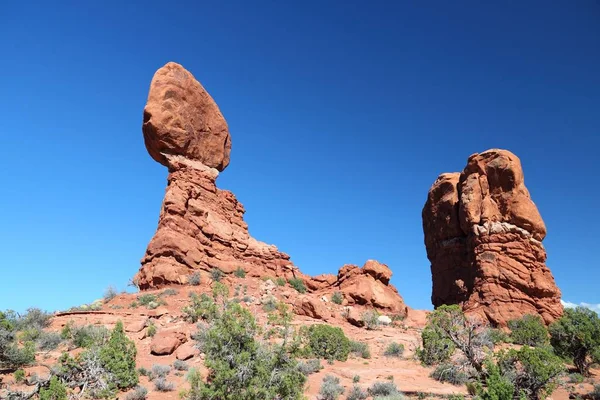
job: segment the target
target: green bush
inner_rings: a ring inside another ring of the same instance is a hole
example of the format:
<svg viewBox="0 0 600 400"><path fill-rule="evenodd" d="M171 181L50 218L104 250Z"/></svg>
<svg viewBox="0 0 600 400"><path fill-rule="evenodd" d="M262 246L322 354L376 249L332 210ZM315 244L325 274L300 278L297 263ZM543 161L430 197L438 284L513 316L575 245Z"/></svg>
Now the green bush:
<svg viewBox="0 0 600 400"><path fill-rule="evenodd" d="M52 350L56 349L61 342L62 342L62 338L60 334L56 332L46 332L42 331L41 335L38 340L38 346L41 350L46 351Z"/></svg>
<svg viewBox="0 0 600 400"><path fill-rule="evenodd" d="M584 381L584 376L578 373L573 373L569 375L569 382L572 383L576 384L583 383Z"/></svg>
<svg viewBox="0 0 600 400"><path fill-rule="evenodd" d="M404 350L404 345L395 342L391 342L386 349L384 353L385 356L392 357L402 357Z"/></svg>
<svg viewBox="0 0 600 400"><path fill-rule="evenodd" d="M435 327L429 325L424 328L421 334L423 345L423 347L417 350L417 356L423 365L434 365L448 361L455 350L454 343Z"/></svg>
<svg viewBox="0 0 600 400"><path fill-rule="evenodd" d="M133 392L128 393L125 399L126 400L145 400L147 396L148 391L145 387L141 386L136 386Z"/></svg>
<svg viewBox="0 0 600 400"><path fill-rule="evenodd" d="M106 370L114 376L117 387L123 389L133 387L138 384L138 373L137 375L135 360L137 352L134 342L127 338L124 331L122 322L118 321L115 327L111 333L110 338L106 344L99 350L99 358L102 365Z"/></svg>
<svg viewBox="0 0 600 400"><path fill-rule="evenodd" d="M549 328L551 339L551 343L557 354L561 356L572 360L578 371L585 376L589 376L589 370L592 363L596 362L600 362L600 318L594 311L581 307L574 309L566 309L563 317L551 324Z"/></svg>
<svg viewBox="0 0 600 400"><path fill-rule="evenodd" d="M355 341L351 341L350 344L350 350L354 355L367 359L371 358L371 355L369 347L367 343Z"/></svg>
<svg viewBox="0 0 600 400"><path fill-rule="evenodd" d="M25 379L25 372L23 369L19 369L14 372L14 378L16 383L20 383L24 381Z"/></svg>
<svg viewBox="0 0 600 400"><path fill-rule="evenodd" d="M234 275L239 278L245 278L246 274L246 272L243 268L239 267L234 271Z"/></svg>
<svg viewBox="0 0 600 400"><path fill-rule="evenodd" d="M210 321L217 315L218 308L214 300L204 293L199 296L193 292L190 297L191 297L191 304L187 306L182 310L184 314L184 318L189 321L195 323L202 319Z"/></svg>
<svg viewBox="0 0 600 400"><path fill-rule="evenodd" d="M286 282L285 278L281 277L277 277L275 281L276 285L281 287L285 286Z"/></svg>
<svg viewBox="0 0 600 400"><path fill-rule="evenodd" d="M515 392L515 388L512 382L506 377L502 375L500 370L497 365L490 361L486 363L487 374L486 383L486 389L482 391L480 385L473 391L481 392L481 400L512 400Z"/></svg>
<svg viewBox="0 0 600 400"><path fill-rule="evenodd" d="M510 377L516 393L524 394L530 399L536 400L550 396L556 386L556 381L559 375L565 371L565 367L561 359L548 347L532 347L524 346L518 350L512 349L508 351L503 351L498 354L498 364L502 375Z"/></svg>
<svg viewBox="0 0 600 400"><path fill-rule="evenodd" d="M302 279L298 278L290 278L292 279L288 279L288 283L296 290L300 293L305 293L307 289Z"/></svg>
<svg viewBox="0 0 600 400"><path fill-rule="evenodd" d="M322 384L319 391L320 398L323 400L337 400L342 393L344 392L344 388L340 384L340 378L330 375L326 375L323 379Z"/></svg>
<svg viewBox="0 0 600 400"><path fill-rule="evenodd" d="M341 292L339 291L335 291L331 297L331 301L336 304L341 305L343 301L343 296Z"/></svg>
<svg viewBox="0 0 600 400"><path fill-rule="evenodd" d="M2 329L0 329L0 369L15 370L21 367L32 364L35 360L35 346L34 342L26 342L21 348L18 345L15 332Z"/></svg>
<svg viewBox="0 0 600 400"><path fill-rule="evenodd" d="M510 336L513 342L517 344L532 346L540 346L548 344L548 332L540 316L536 315L524 315L522 318L509 321L508 325L511 330Z"/></svg>
<svg viewBox="0 0 600 400"><path fill-rule="evenodd" d="M207 400L212 399L231 400L283 398L293 400L301 400L306 376L299 371L296 360L290 355L286 339L282 345L263 344L254 340L260 329L251 313L236 303L227 303L208 326L204 327L195 337L205 355L205 365L209 371L205 384L197 372L189 373L190 389L182 394L183 399L194 400Z"/></svg>
<svg viewBox="0 0 600 400"><path fill-rule="evenodd" d="M180 360L175 360L173 364L173 368L178 371L186 371L189 369L189 365L184 361Z"/></svg>
<svg viewBox="0 0 600 400"><path fill-rule="evenodd" d="M146 331L146 335L149 337L153 337L157 333L157 329L155 325L152 323L150 323L147 327Z"/></svg>
<svg viewBox="0 0 600 400"><path fill-rule="evenodd" d="M311 353L318 357L330 360L346 361L350 350L350 341L345 335L341 328L319 323L318 325L311 325L308 329L308 347Z"/></svg>
<svg viewBox="0 0 600 400"><path fill-rule="evenodd" d="M392 396L400 393L397 388L395 384L391 381L387 382L376 381L369 387L368 391L370 395L377 399L384 396Z"/></svg>
<svg viewBox="0 0 600 400"><path fill-rule="evenodd" d="M67 400L67 390L65 385L59 381L56 376L52 376L49 384L48 388L41 388L39 394L39 400Z"/></svg>
<svg viewBox="0 0 600 400"><path fill-rule="evenodd" d="M221 270L217 268L213 268L210 272L211 278L214 282L220 282L221 280L224 276L224 272Z"/></svg>
<svg viewBox="0 0 600 400"><path fill-rule="evenodd" d="M509 335L500 329L489 329L488 331L488 335L493 344L507 343L511 343L511 339Z"/></svg>
<svg viewBox="0 0 600 400"><path fill-rule="evenodd" d="M66 331L64 335L71 335L70 338L74 346L80 348L88 348L93 346L102 344L108 340L110 333L104 326L87 325L80 327L70 327L68 333Z"/></svg>

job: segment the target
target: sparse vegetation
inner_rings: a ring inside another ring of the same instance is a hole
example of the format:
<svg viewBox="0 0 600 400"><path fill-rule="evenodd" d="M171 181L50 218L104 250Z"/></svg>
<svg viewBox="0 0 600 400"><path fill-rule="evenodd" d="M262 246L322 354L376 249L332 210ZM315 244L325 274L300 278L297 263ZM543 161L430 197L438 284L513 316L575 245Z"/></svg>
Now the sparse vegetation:
<svg viewBox="0 0 600 400"><path fill-rule="evenodd" d="M158 378L166 378L166 376L170 373L171 369L172 368L168 365L154 364L152 367L150 376L151 380L154 380Z"/></svg>
<svg viewBox="0 0 600 400"><path fill-rule="evenodd" d="M266 312L271 312L277 309L277 300L273 297L269 297L267 300L262 303L262 309Z"/></svg>
<svg viewBox="0 0 600 400"><path fill-rule="evenodd" d="M598 385L595 385L593 390L590 394L590 398L593 400L600 400L600 384L596 384Z"/></svg>
<svg viewBox="0 0 600 400"><path fill-rule="evenodd" d="M234 271L234 275L239 278L245 278L246 276L246 272L243 268L239 267Z"/></svg>
<svg viewBox="0 0 600 400"><path fill-rule="evenodd" d="M302 279L298 278L290 278L292 279L288 279L288 282L294 289L300 293L305 293L307 289Z"/></svg>
<svg viewBox="0 0 600 400"><path fill-rule="evenodd" d="M42 331L38 339L38 346L40 350L47 351L56 349L61 342L62 342L62 338L60 334L56 332L48 332Z"/></svg>
<svg viewBox="0 0 600 400"><path fill-rule="evenodd" d="M128 400L142 400L146 399L148 391L145 387L141 386L136 386L133 392L128 393L125 399Z"/></svg>
<svg viewBox="0 0 600 400"><path fill-rule="evenodd" d="M344 392L344 388L340 384L340 378L330 375L326 375L323 379L322 384L319 391L320 398L323 400L337 400L342 393Z"/></svg>
<svg viewBox="0 0 600 400"><path fill-rule="evenodd" d="M186 320L195 323L201 320L206 320L211 321L217 314L217 306L214 300L204 293L199 296L193 292L190 297L191 297L191 304L183 308L183 312Z"/></svg>
<svg viewBox="0 0 600 400"><path fill-rule="evenodd" d="M20 383L24 381L25 379L25 372L23 369L19 369L14 372L14 379L16 383Z"/></svg>
<svg viewBox="0 0 600 400"><path fill-rule="evenodd" d="M395 384L391 381L385 382L377 381L372 384L369 388L368 393L375 398L378 399L383 396L390 396L400 394Z"/></svg>
<svg viewBox="0 0 600 400"><path fill-rule="evenodd" d="M589 370L592 363L596 362L600 362L600 317L594 311L581 307L574 309L566 309L563 317L551 324L549 328L552 345L558 355L572 360L579 373L585 376L589 376Z"/></svg>
<svg viewBox="0 0 600 400"><path fill-rule="evenodd" d="M224 276L224 272L221 270L217 268L213 268L210 272L211 278L214 282L220 282Z"/></svg>
<svg viewBox="0 0 600 400"><path fill-rule="evenodd" d="M187 371L189 368L188 364L184 361L180 360L175 360L173 364L173 368L178 371Z"/></svg>
<svg viewBox="0 0 600 400"><path fill-rule="evenodd" d="M189 275L188 279L188 283L193 286L197 286L200 285L201 281L201 275L199 271L196 271Z"/></svg>
<svg viewBox="0 0 600 400"><path fill-rule="evenodd" d="M432 378L441 382L446 382L450 383L454 385L462 385L466 383L469 377L461 367L453 364L448 363L444 363L437 366L435 370L430 375Z"/></svg>
<svg viewBox="0 0 600 400"><path fill-rule="evenodd" d="M391 342L387 347L384 353L385 356L392 357L402 357L402 356L404 352L404 345L395 342Z"/></svg>
<svg viewBox="0 0 600 400"><path fill-rule="evenodd" d="M173 391L175 387L173 383L168 381L164 378L160 377L153 380L154 385L156 390L162 392L166 392Z"/></svg>
<svg viewBox="0 0 600 400"><path fill-rule="evenodd" d="M341 305L343 301L343 296L341 292L339 291L335 291L331 297L331 302L333 302L335 304Z"/></svg>
<svg viewBox="0 0 600 400"><path fill-rule="evenodd" d="M108 302L110 301L118 295L118 293L116 289L112 286L108 286L103 295L104 302Z"/></svg>
<svg viewBox="0 0 600 400"><path fill-rule="evenodd" d="M301 361L298 364L298 369L305 375L310 375L310 374L318 372L323 368L319 359L309 359L311 360Z"/></svg>
<svg viewBox="0 0 600 400"><path fill-rule="evenodd" d="M583 383L585 378L584 377L584 376L578 373L571 373L573 374L569 374L569 382L572 383L576 384Z"/></svg>
<svg viewBox="0 0 600 400"><path fill-rule="evenodd" d="M52 376L49 382L48 388L41 388L39 394L40 400L67 400L67 389L63 383L59 381L59 380L56 376Z"/></svg>
<svg viewBox="0 0 600 400"><path fill-rule="evenodd" d="M170 296L174 296L178 294L179 293L178 290L177 290L173 288L166 288L161 294L161 296L165 297Z"/></svg>
<svg viewBox="0 0 600 400"><path fill-rule="evenodd" d="M363 312L361 316L361 320L364 322L365 326L368 330L374 330L378 329L379 325L379 313L378 313L374 310L369 310L364 312Z"/></svg>
<svg viewBox="0 0 600 400"><path fill-rule="evenodd" d="M540 316L536 315L524 315L522 318L509 321L508 325L511 330L510 337L514 343L523 345L534 346L542 346L548 344L548 332Z"/></svg>
<svg viewBox="0 0 600 400"><path fill-rule="evenodd" d="M146 335L149 337L153 337L157 333L157 329L153 322L149 323L146 329Z"/></svg>
<svg viewBox="0 0 600 400"><path fill-rule="evenodd" d="M354 385L347 395L347 400L366 400L368 397L368 393L364 390L362 389L358 386Z"/></svg>
<svg viewBox="0 0 600 400"><path fill-rule="evenodd" d="M275 281L276 285L281 287L285 286L286 282L285 278L281 277L277 277Z"/></svg>
<svg viewBox="0 0 600 400"><path fill-rule="evenodd" d="M369 347L367 343L355 341L351 341L350 344L350 350L354 355L367 359L371 358L371 355Z"/></svg>

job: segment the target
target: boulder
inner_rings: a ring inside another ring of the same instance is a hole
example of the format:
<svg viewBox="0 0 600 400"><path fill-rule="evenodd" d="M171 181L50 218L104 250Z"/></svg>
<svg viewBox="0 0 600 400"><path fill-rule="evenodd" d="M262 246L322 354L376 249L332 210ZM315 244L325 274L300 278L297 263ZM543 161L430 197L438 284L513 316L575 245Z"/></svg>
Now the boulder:
<svg viewBox="0 0 600 400"><path fill-rule="evenodd" d="M560 301L561 294L549 269L545 264L546 254L542 241L546 235L545 224L524 183L524 176L519 157L506 150L493 149L470 156L463 173L446 173L439 176L429 191L427 200L422 213L426 250L430 261L433 283L432 302L435 307L445 304L460 304L465 312L482 316L494 325L505 326L509 320L518 318L526 314L538 314L548 324L560 317L564 311Z"/></svg>
<svg viewBox="0 0 600 400"><path fill-rule="evenodd" d="M300 296L294 305L294 310L297 315L307 316L313 318L322 320L330 318L331 314L327 308L323 305L321 301L310 296Z"/></svg>
<svg viewBox="0 0 600 400"><path fill-rule="evenodd" d="M185 334L181 332L173 331L158 331L152 339L150 347L152 355L169 355L179 348L183 343L187 342L187 338Z"/></svg>
<svg viewBox="0 0 600 400"><path fill-rule="evenodd" d="M190 359L199 354L199 350L198 349L193 343L187 342L183 344L178 348L177 349L175 353L177 359L180 360L184 361Z"/></svg>

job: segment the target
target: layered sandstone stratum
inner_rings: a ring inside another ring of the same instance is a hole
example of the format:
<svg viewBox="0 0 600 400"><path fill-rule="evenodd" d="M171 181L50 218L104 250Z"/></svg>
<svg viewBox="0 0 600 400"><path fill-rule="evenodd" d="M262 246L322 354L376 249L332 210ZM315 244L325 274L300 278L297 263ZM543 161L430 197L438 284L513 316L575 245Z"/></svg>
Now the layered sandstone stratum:
<svg viewBox="0 0 600 400"><path fill-rule="evenodd" d="M226 121L213 99L191 73L177 63L168 63L156 72L151 83L142 126L146 148L154 160L168 167L168 183L156 232L149 244L140 269L134 280L142 290L162 287L171 284L185 284L195 271L209 271L216 267L228 275L240 267L253 277L277 277L302 279L310 291L317 294L339 290L344 294L346 303L373 307L397 313L406 313L403 299L389 282L391 273L388 267L375 261L368 261L362 269L356 266L344 266L337 275L323 275L313 278L303 275L286 254L276 248L253 238L243 218L244 208L231 192L217 188L216 181L220 171L224 171L230 161L231 138Z"/></svg>
<svg viewBox="0 0 600 400"><path fill-rule="evenodd" d="M509 151L492 149L482 153L472 155L462 173L446 173L439 176L429 191L427 200L422 212L425 243L433 280L432 302L435 307L445 304L460 304L465 312L481 315L495 325L505 326L509 320L518 318L526 314L539 314L547 324L562 316L561 294L546 263L546 254L542 241L546 235L545 224L524 183L524 176L519 158Z"/></svg>

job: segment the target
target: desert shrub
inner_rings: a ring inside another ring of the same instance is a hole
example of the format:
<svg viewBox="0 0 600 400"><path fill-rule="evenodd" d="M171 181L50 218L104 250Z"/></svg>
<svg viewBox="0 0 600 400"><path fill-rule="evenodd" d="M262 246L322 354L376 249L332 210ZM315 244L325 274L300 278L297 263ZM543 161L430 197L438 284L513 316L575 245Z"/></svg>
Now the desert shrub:
<svg viewBox="0 0 600 400"><path fill-rule="evenodd" d="M129 388L138 384L138 375L136 369L135 360L137 352L134 342L127 337L124 331L122 322L118 321L112 331L108 342L99 349L99 359L103 367L114 376L116 386L121 389Z"/></svg>
<svg viewBox="0 0 600 400"><path fill-rule="evenodd" d="M373 310L369 310L364 312L361 314L361 319L364 323L366 328L369 330L374 330L378 328L379 326L379 313Z"/></svg>
<svg viewBox="0 0 600 400"><path fill-rule="evenodd" d="M508 351L503 351L498 354L498 365L503 376L510 377L511 382L514 386L516 393L523 393L530 399L535 400L549 396L555 388L558 376L564 372L565 368L561 359L553 353L552 349L545 347L531 347L525 346L518 350L512 349Z"/></svg>
<svg viewBox="0 0 600 400"><path fill-rule="evenodd" d="M301 361L298 364L298 369L305 375L309 375L313 373L319 372L322 368L320 360L316 359L309 359L311 360Z"/></svg>
<svg viewBox="0 0 600 400"><path fill-rule="evenodd" d="M194 293L191 296L191 305L184 307L183 311L185 319L194 323L198 322L200 320L212 320L216 316L218 308L214 300L207 295L206 294L202 294L199 296Z"/></svg>
<svg viewBox="0 0 600 400"><path fill-rule="evenodd" d="M368 388L368 393L375 398L379 399L380 396L386 396L395 395L400 393L394 383L390 381L386 382L376 381Z"/></svg>
<svg viewBox="0 0 600 400"><path fill-rule="evenodd" d="M224 276L224 272L221 270L217 268L213 268L210 272L211 278L214 282L220 282L221 280Z"/></svg>
<svg viewBox="0 0 600 400"><path fill-rule="evenodd" d="M138 367L138 374L142 376L145 376L151 378L151 371L144 367L140 367L139 369Z"/></svg>
<svg viewBox="0 0 600 400"><path fill-rule="evenodd" d="M307 332L308 346L310 353L328 360L346 361L350 350L350 341L345 335L341 328L323 324L317 324L309 327Z"/></svg>
<svg viewBox="0 0 600 400"><path fill-rule="evenodd" d="M574 309L566 309L563 317L551 324L549 328L551 339L551 343L558 355L572 360L578 371L585 376L589 376L589 370L592 363L596 362L600 362L600 318L594 311L581 307Z"/></svg>
<svg viewBox="0 0 600 400"><path fill-rule="evenodd" d="M490 339L493 344L507 343L511 343L512 340L508 334L500 329L492 328L491 327L488 331L488 335Z"/></svg>
<svg viewBox="0 0 600 400"><path fill-rule="evenodd" d="M358 375L354 375L353 378L353 383L358 383L360 380L360 376Z"/></svg>
<svg viewBox="0 0 600 400"><path fill-rule="evenodd" d="M419 358L426 364L445 361L452 355L454 348L458 349L464 356L469 365L476 371L476 375L481 375L483 371L483 362L493 348L493 343L489 337L489 328L478 319L465 316L458 305L442 305L428 315L428 324L422 333L423 349L418 352Z"/></svg>
<svg viewBox="0 0 600 400"><path fill-rule="evenodd" d="M20 383L24 381L25 379L25 372L23 369L19 369L14 372L14 376L15 382Z"/></svg>
<svg viewBox="0 0 600 400"><path fill-rule="evenodd" d="M200 285L201 281L201 275L199 271L195 271L195 272L189 275L188 279L188 283L191 285L196 286Z"/></svg>
<svg viewBox="0 0 600 400"><path fill-rule="evenodd" d="M161 294L161 296L165 297L168 296L174 296L178 294L179 293L178 290L177 290L173 288L166 288Z"/></svg>
<svg viewBox="0 0 600 400"><path fill-rule="evenodd" d="M157 329L155 325L152 323L150 323L147 327L146 331L146 335L149 337L153 337L157 333Z"/></svg>
<svg viewBox="0 0 600 400"><path fill-rule="evenodd" d="M378 396L373 399L375 400L404 400L406 399L404 395L402 393L398 392L399 393L391 394L392 395Z"/></svg>
<svg viewBox="0 0 600 400"><path fill-rule="evenodd" d="M38 340L38 348L44 351L52 350L56 349L61 342L62 342L62 338L60 333L54 332L46 332L42 331L42 333Z"/></svg>
<svg viewBox="0 0 600 400"><path fill-rule="evenodd" d="M246 272L243 268L239 267L234 271L234 275L239 278L245 278L246 274Z"/></svg>
<svg viewBox="0 0 600 400"><path fill-rule="evenodd" d="M108 286L105 291L103 297L103 298L105 302L108 302L117 296L118 293L116 289L112 286Z"/></svg>
<svg viewBox="0 0 600 400"><path fill-rule="evenodd" d="M104 326L88 325L78 327L74 327L70 328L69 332L72 343L76 347L84 348L88 348L94 345L98 345L102 344L108 340L110 334L108 330Z"/></svg>
<svg viewBox="0 0 600 400"><path fill-rule="evenodd" d="M468 375L464 371L463 369L456 365L448 363L444 363L437 366L430 376L434 379L441 382L446 382L450 383L454 385L462 385L466 383L468 379Z"/></svg>
<svg viewBox="0 0 600 400"><path fill-rule="evenodd" d="M166 303L166 302L155 294L142 294L137 297L137 303L140 305L145 306L149 309L154 309L161 305L167 304Z"/></svg>
<svg viewBox="0 0 600 400"><path fill-rule="evenodd" d="M39 394L39 400L67 400L67 389L65 385L61 382L59 380L56 376L52 376L50 380L48 388L41 388Z"/></svg>
<svg viewBox="0 0 600 400"><path fill-rule="evenodd" d="M584 376L578 373L571 373L573 374L569 374L569 382L577 384L585 382L584 381Z"/></svg>
<svg viewBox="0 0 600 400"><path fill-rule="evenodd" d="M469 391L472 395L480 396L482 400L510 400L514 398L515 388L512 382L505 376L501 372L498 366L489 360L486 363L487 376L485 380L486 384L486 388L484 391L480 384L475 383L467 387Z"/></svg>
<svg viewBox="0 0 600 400"><path fill-rule="evenodd" d="M189 368L188 364L184 361L180 360L175 360L173 364L173 368L178 371L187 371Z"/></svg>
<svg viewBox="0 0 600 400"><path fill-rule="evenodd" d="M0 329L7 331L13 331L15 327L14 326L14 319L11 317L10 312L5 313L5 312L0 311Z"/></svg>
<svg viewBox="0 0 600 400"><path fill-rule="evenodd" d="M14 329L18 331L22 331L33 328L41 330L49 326L52 314L48 313L37 308L29 308L25 315L19 317L14 319Z"/></svg>
<svg viewBox="0 0 600 400"><path fill-rule="evenodd" d="M21 347L19 347L16 338L15 332L2 329L0 329L0 369L15 370L23 366L32 364L35 360L35 344L32 342L27 342Z"/></svg>
<svg viewBox="0 0 600 400"><path fill-rule="evenodd" d="M265 312L271 312L277 309L277 301L274 297L270 297L265 301L263 302L262 307Z"/></svg>
<svg viewBox="0 0 600 400"><path fill-rule="evenodd" d="M288 279L288 283L297 291L300 293L305 293L307 289L302 279L298 278L290 278L292 279Z"/></svg>
<svg viewBox="0 0 600 400"><path fill-rule="evenodd" d="M330 375L326 375L323 379L322 384L319 391L320 398L323 400L334 400L338 399L340 395L344 392L344 388L340 384L340 378Z"/></svg>
<svg viewBox="0 0 600 400"><path fill-rule="evenodd" d="M199 373L189 374L190 390L184 393L183 398L197 400L220 399L227 400L284 398L291 400L301 400L306 376L299 371L295 358L290 354L286 338L281 345L257 342L255 339L260 329L251 313L236 303L226 303L211 322L194 336L205 355L205 365L209 371L205 384L199 377Z"/></svg>
<svg viewBox="0 0 600 400"><path fill-rule="evenodd" d="M331 297L331 301L336 304L341 305L343 301L343 296L341 292L339 291L335 291Z"/></svg>
<svg viewBox="0 0 600 400"><path fill-rule="evenodd" d="M148 391L145 387L141 386L136 386L133 392L128 393L126 397L125 396L125 400L145 400L148 393Z"/></svg>
<svg viewBox="0 0 600 400"><path fill-rule="evenodd" d="M281 287L285 286L286 282L285 278L281 277L277 277L275 281L276 285Z"/></svg>
<svg viewBox="0 0 600 400"><path fill-rule="evenodd" d="M153 380L159 378L166 378L166 376L170 373L171 369L172 368L168 365L155 364L152 366L151 373L151 379Z"/></svg>
<svg viewBox="0 0 600 400"><path fill-rule="evenodd" d="M168 381L164 378L160 377L153 380L155 387L156 390L162 392L166 392L173 391L174 389L174 385L173 383Z"/></svg>
<svg viewBox="0 0 600 400"><path fill-rule="evenodd" d="M368 397L368 393L364 390L358 386L354 385L347 395L347 400L366 400Z"/></svg>
<svg viewBox="0 0 600 400"><path fill-rule="evenodd" d="M433 326L427 325L421 333L423 347L417 350L417 356L423 365L433 365L444 362L449 360L455 349L453 342L443 334L440 330Z"/></svg>
<svg viewBox="0 0 600 400"><path fill-rule="evenodd" d="M367 343L355 341L351 341L350 344L350 351L355 355L361 357L365 359L369 359L371 356L370 350Z"/></svg>
<svg viewBox="0 0 600 400"><path fill-rule="evenodd" d="M511 330L510 337L514 343L523 345L534 346L540 346L548 343L548 332L540 316L536 315L524 315L522 318L509 321L508 325Z"/></svg>
<svg viewBox="0 0 600 400"><path fill-rule="evenodd" d="M385 356L394 357L402 357L404 350L404 345L395 342L391 342L386 349L384 353Z"/></svg>

